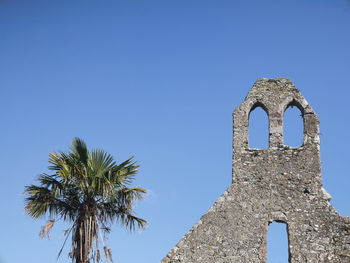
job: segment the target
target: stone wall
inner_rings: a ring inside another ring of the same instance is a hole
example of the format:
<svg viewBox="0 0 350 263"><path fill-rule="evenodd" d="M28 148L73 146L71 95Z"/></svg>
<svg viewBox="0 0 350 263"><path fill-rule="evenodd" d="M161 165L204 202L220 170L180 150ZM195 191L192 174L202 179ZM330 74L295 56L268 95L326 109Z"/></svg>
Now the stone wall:
<svg viewBox="0 0 350 263"><path fill-rule="evenodd" d="M169 253L161 262L166 263L193 263L197 262L206 263L243 263L266 262L266 235L269 224L274 221L286 223L287 227L289 252L289 262L293 263L320 262L350 262L350 217L341 217L329 203L331 197L322 186L319 138L319 123L317 115L300 93L288 79L278 78L276 79L258 79L241 105L234 110L233 169L233 177L232 184L208 211ZM249 114L256 107L262 107L267 113L269 120L269 149L249 149L248 124ZM283 113L291 105L298 107L302 113L304 125L304 133L303 146L296 148L287 147L283 143Z"/></svg>

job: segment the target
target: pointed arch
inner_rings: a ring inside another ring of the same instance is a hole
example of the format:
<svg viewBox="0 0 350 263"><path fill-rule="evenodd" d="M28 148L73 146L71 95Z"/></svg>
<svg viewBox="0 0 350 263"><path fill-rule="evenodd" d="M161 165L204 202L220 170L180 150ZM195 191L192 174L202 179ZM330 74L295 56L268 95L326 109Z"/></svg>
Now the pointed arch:
<svg viewBox="0 0 350 263"><path fill-rule="evenodd" d="M283 141L284 145L292 147L299 147L303 146L304 138L304 110L300 103L294 100L287 105L284 111L283 118Z"/></svg>
<svg viewBox="0 0 350 263"><path fill-rule="evenodd" d="M269 146L269 124L268 111L265 105L257 101L252 107L249 113L248 120L248 143L250 149L267 149Z"/></svg>

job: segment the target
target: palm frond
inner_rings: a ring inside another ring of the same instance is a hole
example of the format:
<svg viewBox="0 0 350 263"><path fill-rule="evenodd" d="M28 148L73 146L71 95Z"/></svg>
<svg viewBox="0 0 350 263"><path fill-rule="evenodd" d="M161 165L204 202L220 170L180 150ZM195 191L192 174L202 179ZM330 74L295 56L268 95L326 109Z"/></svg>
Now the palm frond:
<svg viewBox="0 0 350 263"><path fill-rule="evenodd" d="M77 137L76 137L72 140L71 145L70 149L73 151L73 152L84 165L86 165L88 160L88 150L85 142L81 139Z"/></svg>
<svg viewBox="0 0 350 263"><path fill-rule="evenodd" d="M68 156L64 153L61 152L59 153L54 152L49 154L49 163L52 165L48 167L50 171L51 170L56 171L56 174L61 177L67 180L68 179L71 177L71 167L68 162Z"/></svg>
<svg viewBox="0 0 350 263"><path fill-rule="evenodd" d="M98 203L98 206L100 221L105 222L110 222L117 221L128 228L131 231L135 230L136 225L140 228L144 228L147 223L146 221L133 215L132 214L133 204L135 201L143 198L143 194L147 192L146 190L138 187L133 188L127 188L121 189L114 194L114 195L109 197L109 199Z"/></svg>
<svg viewBox="0 0 350 263"><path fill-rule="evenodd" d="M37 218L42 217L47 213L52 217L59 215L65 219L68 218L71 220L77 212L77 208L79 207L79 200L67 198L65 192L67 191L73 193L68 187L63 193L59 194L55 190L44 187L34 185L30 185L25 187L25 193L29 195L25 199L25 209L26 213L37 219Z"/></svg>
<svg viewBox="0 0 350 263"><path fill-rule="evenodd" d="M129 194L133 197L130 198L133 200L139 200L143 199L143 194L147 193L147 190L139 187L135 187L131 188L128 188L124 189L124 192Z"/></svg>
<svg viewBox="0 0 350 263"><path fill-rule="evenodd" d="M136 226L136 224L138 228L142 229L146 227L147 223L146 221L133 215L129 213L119 214L118 220L122 223L121 224L126 227L131 231L135 231Z"/></svg>
<svg viewBox="0 0 350 263"><path fill-rule="evenodd" d="M89 160L89 165L91 169L91 174L92 176L101 178L102 177L106 174L106 172L114 167L116 163L113 159L113 157L102 150L95 150L95 149L91 151L91 157Z"/></svg>
<svg viewBox="0 0 350 263"><path fill-rule="evenodd" d="M49 208L49 206L53 204L54 196L51 190L45 187L43 187L32 185L30 185L25 187L25 193L29 195L25 200L26 205L25 206L25 211L30 215L35 218L38 218L45 215Z"/></svg>
<svg viewBox="0 0 350 263"><path fill-rule="evenodd" d="M112 174L111 178L115 186L120 187L124 187L131 184L138 171L139 167L133 160L133 156L122 163L118 165L117 165L111 170Z"/></svg>

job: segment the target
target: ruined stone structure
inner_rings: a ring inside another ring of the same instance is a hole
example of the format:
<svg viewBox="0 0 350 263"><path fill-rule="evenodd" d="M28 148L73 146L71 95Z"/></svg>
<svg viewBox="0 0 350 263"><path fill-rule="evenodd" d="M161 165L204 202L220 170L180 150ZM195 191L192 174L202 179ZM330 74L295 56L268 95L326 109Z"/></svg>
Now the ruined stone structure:
<svg viewBox="0 0 350 263"><path fill-rule="evenodd" d="M350 217L341 217L329 203L331 197L322 186L319 134L319 123L317 115L300 93L288 79L279 78L275 79L258 79L241 105L234 110L233 167L233 177L232 184L208 211L169 253L161 263L242 263L267 262L266 235L269 224L274 221L286 223L287 227L289 252L289 262L294 263L343 262L350 262ZM262 107L268 115L269 123L269 147L265 149L250 149L248 141L248 122L250 112L258 106ZM304 126L303 146L297 148L285 147L283 140L283 116L286 109L292 105L298 107L302 114Z"/></svg>

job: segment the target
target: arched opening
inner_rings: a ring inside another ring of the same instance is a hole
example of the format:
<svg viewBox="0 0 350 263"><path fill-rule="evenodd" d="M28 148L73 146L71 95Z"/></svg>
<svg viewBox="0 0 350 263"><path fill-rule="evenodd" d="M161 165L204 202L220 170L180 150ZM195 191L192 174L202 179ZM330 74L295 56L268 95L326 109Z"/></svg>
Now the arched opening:
<svg viewBox="0 0 350 263"><path fill-rule="evenodd" d="M286 263L290 262L289 247L288 243L287 224L283 223L276 222L272 222L269 226L267 234L267 263Z"/></svg>
<svg viewBox="0 0 350 263"><path fill-rule="evenodd" d="M302 113L297 105L293 104L290 104L284 113L283 128L284 145L294 147L299 147L303 145L304 130L303 117Z"/></svg>
<svg viewBox="0 0 350 263"><path fill-rule="evenodd" d="M249 148L260 149L265 149L269 147L269 125L268 116L266 112L263 108L262 105L257 104L255 107L253 107L249 115L249 123L248 127L249 137Z"/></svg>

